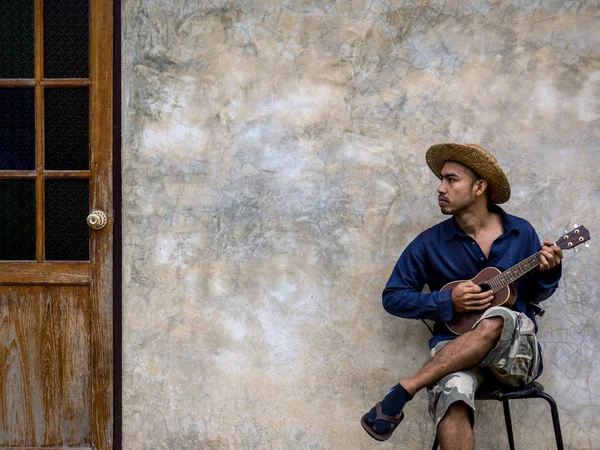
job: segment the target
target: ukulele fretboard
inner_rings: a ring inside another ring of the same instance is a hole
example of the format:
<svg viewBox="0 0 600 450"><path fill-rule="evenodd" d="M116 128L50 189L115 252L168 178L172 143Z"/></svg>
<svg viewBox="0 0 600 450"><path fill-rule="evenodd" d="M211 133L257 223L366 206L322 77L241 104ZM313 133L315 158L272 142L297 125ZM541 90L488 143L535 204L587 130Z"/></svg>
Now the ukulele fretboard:
<svg viewBox="0 0 600 450"><path fill-rule="evenodd" d="M498 275L489 280L487 283L495 293L505 287L536 267L541 264L541 251L540 251Z"/></svg>

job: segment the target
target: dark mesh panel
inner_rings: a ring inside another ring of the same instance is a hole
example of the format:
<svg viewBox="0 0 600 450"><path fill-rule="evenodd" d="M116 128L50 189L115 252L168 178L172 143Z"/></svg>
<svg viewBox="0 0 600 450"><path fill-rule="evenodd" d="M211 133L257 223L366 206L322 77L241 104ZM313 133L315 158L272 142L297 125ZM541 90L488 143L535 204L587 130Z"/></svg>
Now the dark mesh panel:
<svg viewBox="0 0 600 450"><path fill-rule="evenodd" d="M45 124L44 133L45 137L44 148L46 170L89 170L89 100L87 88L57 88L55 89L45 89L45 103L44 108Z"/></svg>
<svg viewBox="0 0 600 450"><path fill-rule="evenodd" d="M44 0L44 74L46 78L87 78L89 73L89 63L88 58L89 44L89 0Z"/></svg>
<svg viewBox="0 0 600 450"><path fill-rule="evenodd" d="M34 0L0 0L0 78L34 78Z"/></svg>
<svg viewBox="0 0 600 450"><path fill-rule="evenodd" d="M45 260L89 260L89 229L86 221L89 210L89 180L75 179L46 179L45 184L45 237L46 241Z"/></svg>
<svg viewBox="0 0 600 450"><path fill-rule="evenodd" d="M0 92L0 170L35 170L35 94L33 88L2 88Z"/></svg>
<svg viewBox="0 0 600 450"><path fill-rule="evenodd" d="M36 260L36 211L35 180L0 179L0 260Z"/></svg>

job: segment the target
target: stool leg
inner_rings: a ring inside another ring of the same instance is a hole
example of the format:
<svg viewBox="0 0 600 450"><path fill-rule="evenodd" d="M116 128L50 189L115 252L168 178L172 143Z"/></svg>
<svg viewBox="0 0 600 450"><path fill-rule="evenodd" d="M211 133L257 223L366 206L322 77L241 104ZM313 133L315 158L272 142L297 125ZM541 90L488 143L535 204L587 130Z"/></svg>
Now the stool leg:
<svg viewBox="0 0 600 450"><path fill-rule="evenodd" d="M551 410L552 417L555 436L556 441L558 450L564 450L561 430L557 406L554 400L550 395L543 392L538 392L537 396L545 399L549 403Z"/></svg>
<svg viewBox="0 0 600 450"><path fill-rule="evenodd" d="M438 447L439 443L437 434L436 432L435 439L433 445L432 450L438 450Z"/></svg>
<svg viewBox="0 0 600 450"><path fill-rule="evenodd" d="M506 426L510 450L515 450L515 449L512 424L510 411L509 404L509 400L502 400Z"/></svg>

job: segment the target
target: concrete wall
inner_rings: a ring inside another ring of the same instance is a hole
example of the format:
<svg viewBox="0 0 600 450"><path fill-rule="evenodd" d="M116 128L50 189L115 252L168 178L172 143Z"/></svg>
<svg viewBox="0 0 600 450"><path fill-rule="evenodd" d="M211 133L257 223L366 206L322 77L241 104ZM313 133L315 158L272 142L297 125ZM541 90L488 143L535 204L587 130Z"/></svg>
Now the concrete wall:
<svg viewBox="0 0 600 450"><path fill-rule="evenodd" d="M426 361L428 332L420 322L394 318L382 309L379 295L399 254L420 231L443 219L436 202L436 179L425 166L424 151L435 142L479 143L496 154L512 184L513 196L505 210L530 219L542 237L555 238L574 222L599 230L600 56L599 9L597 1L253 0L237 1L123 0L123 91L124 333L123 415L124 449L289 449L430 448L433 432L424 391L410 404L402 428L389 443L377 444L360 428L359 419L397 380L410 375ZM600 374L599 251L594 248L566 255L563 281L559 292L549 301L539 336L544 346L546 368L542 381L559 403L566 446L571 449L600 448ZM554 449L548 408L540 400L514 404L515 430L519 448ZM506 449L500 404L481 404L475 431L479 449Z"/></svg>

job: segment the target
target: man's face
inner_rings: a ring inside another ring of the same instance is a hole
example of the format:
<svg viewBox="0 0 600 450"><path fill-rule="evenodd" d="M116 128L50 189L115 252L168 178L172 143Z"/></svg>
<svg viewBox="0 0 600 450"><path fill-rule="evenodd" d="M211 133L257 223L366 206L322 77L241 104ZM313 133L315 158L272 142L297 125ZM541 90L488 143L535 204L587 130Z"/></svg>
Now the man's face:
<svg viewBox="0 0 600 450"><path fill-rule="evenodd" d="M447 161L444 165L441 174L441 182L437 190L439 205L443 214L451 215L467 208L473 204L475 200L475 192L477 188L477 176L471 169L457 162L451 161Z"/></svg>

